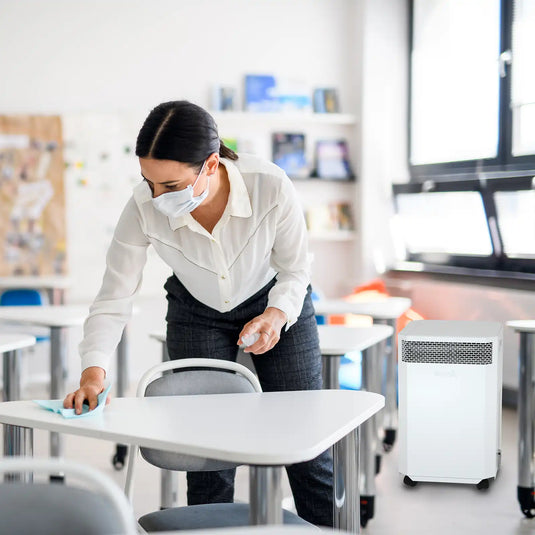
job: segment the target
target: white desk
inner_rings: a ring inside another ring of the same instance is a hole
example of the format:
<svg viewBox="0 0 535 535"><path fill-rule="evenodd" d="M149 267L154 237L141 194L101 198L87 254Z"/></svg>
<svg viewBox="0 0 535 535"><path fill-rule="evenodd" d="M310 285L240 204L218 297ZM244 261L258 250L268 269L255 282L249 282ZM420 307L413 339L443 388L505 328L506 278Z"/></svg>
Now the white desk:
<svg viewBox="0 0 535 535"><path fill-rule="evenodd" d="M356 533L360 532L358 479L359 475L359 426L384 406L384 397L376 393L335 390L157 397L133 398L114 398L102 413L92 418L68 419L42 409L29 400L0 403L0 422L7 424L122 442L190 455L198 455L250 465L250 504L253 524L282 523L280 482L282 466L311 460L334 444L334 494L335 500L334 521L336 526Z"/></svg>
<svg viewBox="0 0 535 535"><path fill-rule="evenodd" d="M398 318L410 308L411 302L410 298L385 296L372 300L365 301L338 299L326 299L313 302L315 310L317 315L345 314L347 313L372 316L374 323L389 325L394 329L392 335L387 339L385 372L385 403L384 420L385 436L383 442L386 452L392 447L395 441L397 425L397 352L396 323Z"/></svg>
<svg viewBox="0 0 535 535"><path fill-rule="evenodd" d="M517 495L521 509L527 518L533 518L535 507L535 460L534 456L535 450L535 320L519 320L517 321L509 321L505 324L513 329L520 335L519 362L518 416L519 427L518 458L518 478Z"/></svg>
<svg viewBox="0 0 535 535"><path fill-rule="evenodd" d="M339 389L339 374L340 362L343 355L352 351L362 351L361 382L361 390L372 392L381 392L381 365L382 361L381 344L393 334L393 327L386 325L374 325L367 327L349 327L341 325L318 325L320 348L323 360L324 384L326 388ZM373 416L361 425L361 469L360 492L361 497L360 518L361 525L365 527L368 521L374 517L375 485L375 475L380 465L381 454L378 445L378 436L379 428L377 417Z"/></svg>
<svg viewBox="0 0 535 535"><path fill-rule="evenodd" d="M79 306L55 305L45 306L12 306L0 307L0 321L13 322L19 324L39 325L50 328L50 397L54 399L65 395L64 378L64 372L67 361L66 357L67 347L66 338L68 328L82 325L88 313L87 307ZM50 437L50 454L56 457L61 455L61 442L57 433L52 433Z"/></svg>
<svg viewBox="0 0 535 535"><path fill-rule="evenodd" d="M65 290L69 288L72 284L70 278L63 276L9 276L5 277L0 277L0 294L2 289L14 289L18 288L25 289L41 289L46 291L51 304L63 304L65 300L64 296Z"/></svg>
<svg viewBox="0 0 535 535"><path fill-rule="evenodd" d="M20 349L35 345L36 341L34 336L19 334L4 334L0 333L0 351L3 357L3 401L12 401L20 398L21 383L20 370ZM19 428L12 426L4 425L4 451L12 450L21 453L23 439Z"/></svg>

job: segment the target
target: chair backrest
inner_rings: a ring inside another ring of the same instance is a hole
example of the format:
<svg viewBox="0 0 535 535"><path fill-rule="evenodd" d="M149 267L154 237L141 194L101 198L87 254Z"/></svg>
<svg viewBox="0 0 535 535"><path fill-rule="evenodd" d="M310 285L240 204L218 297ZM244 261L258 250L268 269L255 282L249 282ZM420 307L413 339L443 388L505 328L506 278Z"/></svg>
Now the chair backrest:
<svg viewBox="0 0 535 535"><path fill-rule="evenodd" d="M22 289L10 289L3 292L0 296L0 306L28 306L32 305L37 306L43 305L43 298L41 294L38 290L20 288Z"/></svg>
<svg viewBox="0 0 535 535"><path fill-rule="evenodd" d="M137 395L141 397L148 396L183 395L191 395L262 392L260 384L256 376L246 367L238 363L216 359L189 358L164 362L148 370L139 381ZM238 464L192 456L181 455L149 448L140 448L141 454L146 461L160 468L181 471L215 471L234 467ZM128 465L125 491L129 497L131 494L134 466L137 449L132 447Z"/></svg>
<svg viewBox="0 0 535 535"><path fill-rule="evenodd" d="M0 459L0 473L10 473L24 472L48 474L64 473L67 477L67 484L50 483L46 480L38 483L6 482L0 484L0 532L5 533L33 533L41 535L55 535L59 533L74 533L90 535L117 534L133 535L137 533L136 523L133 511L121 489L108 477L92 468L78 463L57 459L34 459L30 457L22 458L13 457ZM71 476L78 481L77 486L70 484Z"/></svg>

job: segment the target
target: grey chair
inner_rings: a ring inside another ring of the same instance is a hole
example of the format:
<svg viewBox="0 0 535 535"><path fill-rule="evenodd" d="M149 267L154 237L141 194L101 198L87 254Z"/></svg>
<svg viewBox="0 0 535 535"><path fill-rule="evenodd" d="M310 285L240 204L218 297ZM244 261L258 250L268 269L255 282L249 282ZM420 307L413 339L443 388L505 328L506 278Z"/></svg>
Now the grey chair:
<svg viewBox="0 0 535 535"><path fill-rule="evenodd" d="M137 392L137 396L192 395L261 392L261 387L256 376L245 366L232 362L215 359L190 358L161 363L150 369L144 374L139 383ZM218 503L170 508L143 515L138 521L141 527L148 532L161 531L175 531L245 526L249 525L249 505L242 503ZM140 448L141 455L147 462L164 470L183 471L214 471L237 467L236 463L225 462L199 457L181 455L147 448ZM133 447L128 463L125 492L131 499L134 470L138 448ZM283 513L284 524L312 525L286 509Z"/></svg>
<svg viewBox="0 0 535 535"><path fill-rule="evenodd" d="M56 535L60 533L72 533L78 535L106 535L116 534L133 535L138 532L133 511L123 492L113 481L103 474L88 466L59 459L34 459L30 457L10 457L0 459L0 473L6 474L6 481L0 484L0 533L8 535ZM48 481L48 477L42 482L33 482L34 474L49 474L63 473L66 477L65 484Z"/></svg>

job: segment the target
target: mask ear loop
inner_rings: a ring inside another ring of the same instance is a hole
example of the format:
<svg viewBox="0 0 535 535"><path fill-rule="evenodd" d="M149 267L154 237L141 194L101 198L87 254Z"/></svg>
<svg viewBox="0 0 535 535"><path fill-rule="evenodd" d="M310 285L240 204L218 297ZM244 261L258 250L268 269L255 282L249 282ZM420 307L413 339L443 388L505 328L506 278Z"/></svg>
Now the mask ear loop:
<svg viewBox="0 0 535 535"><path fill-rule="evenodd" d="M194 189L199 179L202 174L206 164L207 160L205 160L197 177L195 181L192 186L192 189Z"/></svg>

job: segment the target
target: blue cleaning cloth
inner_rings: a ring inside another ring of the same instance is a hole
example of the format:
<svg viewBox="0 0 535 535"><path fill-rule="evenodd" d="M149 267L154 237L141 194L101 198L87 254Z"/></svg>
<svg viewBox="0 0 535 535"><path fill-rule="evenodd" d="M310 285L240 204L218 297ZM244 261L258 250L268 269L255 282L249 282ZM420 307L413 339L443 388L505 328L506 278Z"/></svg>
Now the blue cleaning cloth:
<svg viewBox="0 0 535 535"><path fill-rule="evenodd" d="M110 384L102 393L97 396L98 402L97 407L90 412L88 405L83 405L81 414L75 414L75 409L71 408L67 409L63 407L63 400L33 400L39 405L45 409L60 414L65 418L78 418L90 416L93 416L102 412L105 405L107 396L111 388Z"/></svg>

